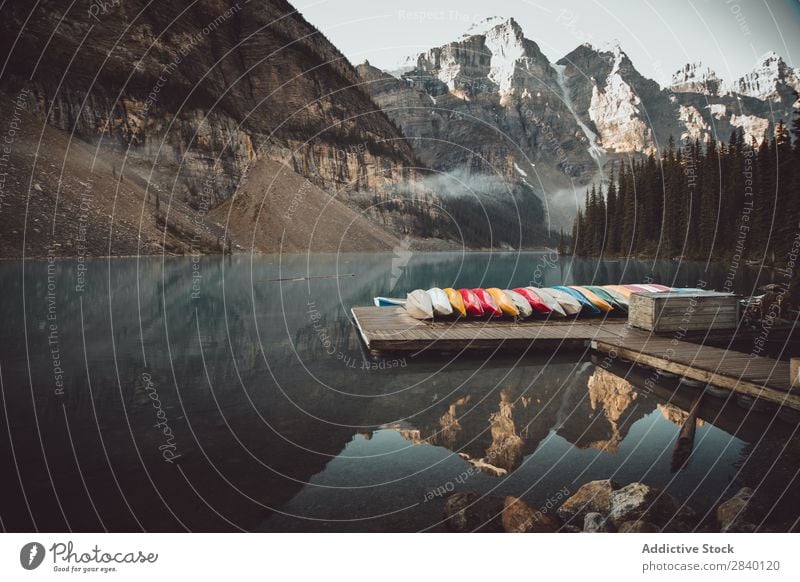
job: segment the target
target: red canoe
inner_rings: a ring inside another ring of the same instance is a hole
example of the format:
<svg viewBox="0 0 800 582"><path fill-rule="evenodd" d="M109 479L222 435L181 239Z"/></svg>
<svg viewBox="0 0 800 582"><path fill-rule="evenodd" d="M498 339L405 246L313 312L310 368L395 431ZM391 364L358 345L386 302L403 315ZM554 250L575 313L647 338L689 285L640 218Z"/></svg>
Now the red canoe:
<svg viewBox="0 0 800 582"><path fill-rule="evenodd" d="M502 316L502 312L494 297L485 290L478 288L472 290L479 300L485 314L498 316Z"/></svg>
<svg viewBox="0 0 800 582"><path fill-rule="evenodd" d="M671 291L671 288L663 285L650 283L648 286L658 289L658 290L663 292L667 292Z"/></svg>
<svg viewBox="0 0 800 582"><path fill-rule="evenodd" d="M481 316L485 313L479 298L469 289L460 289L459 292L464 302L465 309L469 315L477 316Z"/></svg>
<svg viewBox="0 0 800 582"><path fill-rule="evenodd" d="M650 290L646 288L639 285L633 284L624 284L622 286L628 289L633 292L638 293L647 292L651 292Z"/></svg>
<svg viewBox="0 0 800 582"><path fill-rule="evenodd" d="M552 310L533 290L526 288L516 288L512 290L523 296L530 304L535 311L542 314L550 314Z"/></svg>

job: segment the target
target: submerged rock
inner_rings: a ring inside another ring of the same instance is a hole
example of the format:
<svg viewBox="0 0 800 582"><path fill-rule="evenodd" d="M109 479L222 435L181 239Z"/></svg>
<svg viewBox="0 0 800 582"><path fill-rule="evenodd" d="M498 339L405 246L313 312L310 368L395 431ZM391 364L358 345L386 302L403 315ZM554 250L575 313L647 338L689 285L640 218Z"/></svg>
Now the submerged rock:
<svg viewBox="0 0 800 582"><path fill-rule="evenodd" d="M608 527L607 519L601 514L596 512L590 512L585 515L583 530L586 533L607 533L611 531Z"/></svg>
<svg viewBox="0 0 800 582"><path fill-rule="evenodd" d="M557 511L558 516L566 523L571 523L575 525L582 525L586 514L595 512L605 516L611 512L611 493L621 486L610 479L589 482L583 485L570 497L565 501Z"/></svg>
<svg viewBox="0 0 800 582"><path fill-rule="evenodd" d="M561 525L558 519L551 515L543 513L539 510L532 507L523 501L513 496L507 496L504 501L504 506L502 514L502 522L503 530L510 533L550 533L558 531Z"/></svg>
<svg viewBox="0 0 800 582"><path fill-rule="evenodd" d="M620 523L617 529L618 533L656 533L661 531L661 529L649 522L640 520L634 521L627 521Z"/></svg>
<svg viewBox="0 0 800 582"><path fill-rule="evenodd" d="M739 490L733 497L719 505L716 511L716 519L721 533L732 532L742 533L753 532L759 528L752 522L761 522L760 516L751 500L753 493L752 488L744 487Z"/></svg>
<svg viewBox="0 0 800 582"><path fill-rule="evenodd" d="M618 529L622 523L629 521L644 521L649 522L665 531L688 531L692 529L697 519L694 511L684 505L675 497L657 488L641 483L632 483L611 493L611 510L608 517Z"/></svg>
<svg viewBox="0 0 800 582"><path fill-rule="evenodd" d="M504 511L504 498L482 496L476 493L456 493L448 497L445 503L444 512L445 522L448 529L455 532L470 532L474 531L489 532L498 532L503 531L503 525L501 517Z"/></svg>

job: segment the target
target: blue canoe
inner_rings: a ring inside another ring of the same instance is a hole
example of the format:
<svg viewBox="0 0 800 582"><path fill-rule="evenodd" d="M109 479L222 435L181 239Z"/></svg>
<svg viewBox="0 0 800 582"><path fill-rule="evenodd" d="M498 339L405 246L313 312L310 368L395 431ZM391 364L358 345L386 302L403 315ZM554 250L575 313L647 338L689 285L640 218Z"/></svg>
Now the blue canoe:
<svg viewBox="0 0 800 582"><path fill-rule="evenodd" d="M403 306L407 303L405 299L398 298L378 297L374 297L374 305L377 307Z"/></svg>
<svg viewBox="0 0 800 582"><path fill-rule="evenodd" d="M566 286L554 286L553 288L569 294L570 295L580 302L582 307L581 314L586 315L597 315L601 313L601 310L597 307L582 294L576 290Z"/></svg>

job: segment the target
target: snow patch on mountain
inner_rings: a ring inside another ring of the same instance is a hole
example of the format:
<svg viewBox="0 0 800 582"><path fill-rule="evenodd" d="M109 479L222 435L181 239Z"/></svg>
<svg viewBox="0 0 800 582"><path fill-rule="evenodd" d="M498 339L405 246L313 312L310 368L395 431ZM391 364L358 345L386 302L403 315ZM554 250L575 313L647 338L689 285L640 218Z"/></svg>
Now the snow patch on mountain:
<svg viewBox="0 0 800 582"><path fill-rule="evenodd" d="M527 56L524 38L521 28L514 20L510 19L493 27L485 33L485 46L492 53L488 78L498 85L501 94L511 93L514 83L514 79L518 65L523 71L526 67L526 61Z"/></svg>
<svg viewBox="0 0 800 582"><path fill-rule="evenodd" d="M480 21L472 24L462 36L462 40L474 36L480 35L485 36L493 29L499 26L502 26L508 23L511 19L507 17L499 16L492 16Z"/></svg>
<svg viewBox="0 0 800 582"><path fill-rule="evenodd" d="M709 104L707 107L714 118L718 120L722 120L726 118L727 114L727 108L725 104L719 103L714 104Z"/></svg>
<svg viewBox="0 0 800 582"><path fill-rule="evenodd" d="M701 112L695 107L691 105L687 106L681 105L679 109L679 120L685 124L686 130L681 136L682 140L690 139L693 140L704 140L709 131L709 127L703 118Z"/></svg>
<svg viewBox="0 0 800 582"><path fill-rule="evenodd" d="M735 113L731 118L731 125L742 128L744 132L744 139L748 142L754 139L758 146L764 141L770 122L766 119L752 115L745 115L737 116Z"/></svg>

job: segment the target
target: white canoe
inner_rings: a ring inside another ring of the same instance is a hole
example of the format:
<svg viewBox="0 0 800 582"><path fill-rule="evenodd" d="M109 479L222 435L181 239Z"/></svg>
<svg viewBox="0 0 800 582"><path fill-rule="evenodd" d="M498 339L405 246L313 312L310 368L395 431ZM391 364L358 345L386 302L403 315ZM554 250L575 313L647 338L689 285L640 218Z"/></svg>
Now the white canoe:
<svg viewBox="0 0 800 582"><path fill-rule="evenodd" d="M507 289L503 291L512 301L519 311L521 316L525 318L530 317L533 311L532 307L526 298L512 290Z"/></svg>
<svg viewBox="0 0 800 582"><path fill-rule="evenodd" d="M532 291L544 302L546 306L550 308L553 315L560 317L566 317L567 313L555 296L545 289L533 287L527 287Z"/></svg>
<svg viewBox="0 0 800 582"><path fill-rule="evenodd" d="M566 315L575 315L580 313L582 307L579 301L567 293L558 289L548 288L541 289L536 289L537 292L543 292L553 297L563 309Z"/></svg>
<svg viewBox="0 0 800 582"><path fill-rule="evenodd" d="M425 319L433 319L433 307L430 296L423 290L419 289L407 294L405 307L410 316L416 319L424 320Z"/></svg>
<svg viewBox="0 0 800 582"><path fill-rule="evenodd" d="M451 315L453 311L452 306L446 293L440 288L431 288L426 292L430 298L434 314L444 316Z"/></svg>

